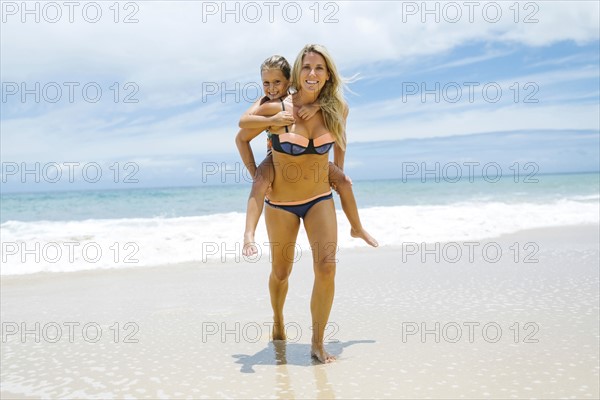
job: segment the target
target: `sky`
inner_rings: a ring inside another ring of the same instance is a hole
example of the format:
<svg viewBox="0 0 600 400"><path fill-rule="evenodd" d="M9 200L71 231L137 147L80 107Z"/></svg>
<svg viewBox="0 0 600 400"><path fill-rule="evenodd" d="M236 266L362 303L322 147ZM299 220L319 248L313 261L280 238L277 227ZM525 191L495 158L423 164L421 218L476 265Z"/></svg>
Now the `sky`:
<svg viewBox="0 0 600 400"><path fill-rule="evenodd" d="M399 151L411 140L427 140L431 146L451 140L460 148L476 143L474 154L490 149L500 131L510 140L530 134L529 140L513 141L507 152L523 150L532 158L543 152L544 132L554 138L552 143L579 147L562 155L569 158L548 166L548 170L597 170L598 150L589 147L597 142L600 129L600 7L596 1L472 2L353 1L349 2L211 2L191 1L75 2L69 7L62 2L2 1L0 72L2 84L0 155L4 190L27 190L21 171L39 168L42 182L57 164L65 173L65 163L81 168L98 165L108 186L117 168L123 174L134 171L148 186L197 185L207 163L221 166L239 161L234 143L239 117L260 94L259 64L268 56L279 53L292 62L306 43L319 43L327 46L343 76L354 77L345 94L349 105L347 166L366 177L381 173L368 159L377 160L377 143L393 143ZM264 156L265 135L252 142L257 160ZM429 154L448 159L439 149ZM573 140L577 134L588 141Z"/></svg>

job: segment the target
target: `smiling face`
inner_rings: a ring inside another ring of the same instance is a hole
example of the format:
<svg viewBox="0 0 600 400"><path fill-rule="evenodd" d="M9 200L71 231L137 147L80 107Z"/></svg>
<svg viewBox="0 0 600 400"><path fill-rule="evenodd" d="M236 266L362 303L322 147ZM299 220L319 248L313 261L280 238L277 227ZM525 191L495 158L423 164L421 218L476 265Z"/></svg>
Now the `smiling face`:
<svg viewBox="0 0 600 400"><path fill-rule="evenodd" d="M287 90L289 86L289 80L284 76L283 72L279 69L266 69L261 72L261 77L263 85L264 95L268 97L271 101L272 100L278 99L287 95Z"/></svg>
<svg viewBox="0 0 600 400"><path fill-rule="evenodd" d="M303 56L301 70L299 76L299 82L302 89L311 92L319 93L327 81L330 77L325 58L321 54L314 52L308 52Z"/></svg>

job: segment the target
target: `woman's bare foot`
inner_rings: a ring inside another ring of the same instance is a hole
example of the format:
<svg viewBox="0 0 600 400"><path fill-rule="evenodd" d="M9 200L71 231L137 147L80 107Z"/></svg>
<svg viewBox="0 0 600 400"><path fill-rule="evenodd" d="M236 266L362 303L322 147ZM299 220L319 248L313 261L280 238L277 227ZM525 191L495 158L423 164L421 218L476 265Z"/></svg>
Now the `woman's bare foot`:
<svg viewBox="0 0 600 400"><path fill-rule="evenodd" d="M362 229L359 230L352 228L350 233L353 238L359 238L363 239L366 243L374 247L378 247L378 243L376 239L371 236L366 230Z"/></svg>
<svg viewBox="0 0 600 400"><path fill-rule="evenodd" d="M254 255L258 253L258 248L257 250L256 244L254 240L254 234L252 233L245 233L244 236L244 245L242 250L242 254L245 256L250 256Z"/></svg>
<svg viewBox="0 0 600 400"><path fill-rule="evenodd" d="M282 323L275 322L273 326L272 335L272 340L286 340L287 338L285 332L284 324Z"/></svg>
<svg viewBox="0 0 600 400"><path fill-rule="evenodd" d="M311 356L316 359L322 363L330 363L336 360L336 358L332 355L326 352L323 345L318 345L312 344L311 349Z"/></svg>

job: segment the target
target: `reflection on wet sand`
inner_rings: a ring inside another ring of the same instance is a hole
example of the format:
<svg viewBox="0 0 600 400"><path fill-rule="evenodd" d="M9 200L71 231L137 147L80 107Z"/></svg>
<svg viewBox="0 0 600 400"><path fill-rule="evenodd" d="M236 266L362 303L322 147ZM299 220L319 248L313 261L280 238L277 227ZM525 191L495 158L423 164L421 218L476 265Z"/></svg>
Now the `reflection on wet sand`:
<svg viewBox="0 0 600 400"><path fill-rule="evenodd" d="M275 389L277 398L282 399L296 399L291 380L291 376L288 370L287 363L287 348L288 342L277 340L272 342L276 366L275 372L276 384ZM331 383L328 379L326 370L327 366L320 363L313 359L312 365L314 365L312 371L315 378L317 399L336 399L335 392Z"/></svg>
<svg viewBox="0 0 600 400"><path fill-rule="evenodd" d="M273 345L275 361L277 366L275 370L276 386L275 385L276 396L281 399L295 399L296 397L291 384L291 380L287 365L287 358L286 353L287 349L287 345L286 341L281 340L277 340L270 343Z"/></svg>
<svg viewBox="0 0 600 400"><path fill-rule="evenodd" d="M237 354L233 356L237 364L241 364L240 373L255 373L254 367L258 365L275 365L276 391L275 395L279 398L291 399L295 398L295 394L288 365L308 367L312 366L316 385L316 396L320 399L332 399L336 397L333 385L328 381L326 369L328 365L322 364L310 356L310 344L289 343L285 341L276 340L268 343L267 347L252 355ZM333 342L326 345L328 351L340 361L340 357L345 348L355 344L370 343L375 343L375 340L353 340L345 342Z"/></svg>
<svg viewBox="0 0 600 400"><path fill-rule="evenodd" d="M240 372L245 373L255 373L254 366L259 365L279 365L286 364L300 366L313 366L322 364L310 357L310 344L290 343L283 341L268 342L268 346L253 355L235 354L232 356L237 359L234 363L241 364ZM375 340L354 340L345 342L338 341L326 344L327 350L338 359L345 348L355 344L368 343L375 343ZM276 342L283 342L285 348L282 352L276 348L282 346L279 344L275 345Z"/></svg>
<svg viewBox="0 0 600 400"><path fill-rule="evenodd" d="M334 399L336 398L334 389L332 383L328 379L326 369L328 365L320 364L316 365L313 369L313 373L315 377L315 380L317 392L317 399Z"/></svg>

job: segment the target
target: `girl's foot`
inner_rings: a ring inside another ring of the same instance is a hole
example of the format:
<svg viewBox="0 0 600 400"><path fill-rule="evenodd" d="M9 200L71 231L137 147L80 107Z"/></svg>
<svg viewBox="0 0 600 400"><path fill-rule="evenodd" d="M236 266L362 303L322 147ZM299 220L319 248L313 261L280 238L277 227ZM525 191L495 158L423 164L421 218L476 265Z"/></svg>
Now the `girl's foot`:
<svg viewBox="0 0 600 400"><path fill-rule="evenodd" d="M258 253L258 248L257 250L256 244L254 240L254 234L252 233L247 233L245 234L244 235L244 245L242 250L242 254L247 257L250 256L254 255Z"/></svg>
<svg viewBox="0 0 600 400"><path fill-rule="evenodd" d="M350 233L352 237L356 238L360 238L364 240L365 242L371 246L376 247L379 245L376 239L371 236L366 230L362 229L362 228L359 230L352 228Z"/></svg>

